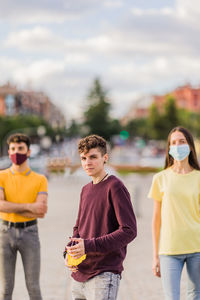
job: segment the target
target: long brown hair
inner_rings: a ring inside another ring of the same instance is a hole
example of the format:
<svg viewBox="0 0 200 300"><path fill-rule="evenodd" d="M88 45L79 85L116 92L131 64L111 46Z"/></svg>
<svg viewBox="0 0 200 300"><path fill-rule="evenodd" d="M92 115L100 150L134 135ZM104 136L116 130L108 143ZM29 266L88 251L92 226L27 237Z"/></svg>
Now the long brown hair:
<svg viewBox="0 0 200 300"><path fill-rule="evenodd" d="M190 150L189 158L188 160L191 167L197 170L200 170L200 166L199 165L195 148L194 141L192 134L185 128L180 126L173 128L170 132L168 136L167 146L166 151L166 156L164 169L165 169L173 165L174 161L173 157L169 154L170 141L172 133L173 133L176 131L178 131L182 133L186 139L191 151Z"/></svg>

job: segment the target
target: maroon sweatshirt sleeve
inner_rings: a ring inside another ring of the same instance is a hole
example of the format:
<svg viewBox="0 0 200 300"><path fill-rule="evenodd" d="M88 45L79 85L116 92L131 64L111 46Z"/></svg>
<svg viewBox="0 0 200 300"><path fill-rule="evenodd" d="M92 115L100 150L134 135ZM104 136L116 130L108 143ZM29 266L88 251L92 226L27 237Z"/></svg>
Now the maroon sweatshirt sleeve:
<svg viewBox="0 0 200 300"><path fill-rule="evenodd" d="M75 226L73 228L73 238L79 238L80 236L78 230L78 222L76 222ZM77 219L77 221L78 221L78 220Z"/></svg>
<svg viewBox="0 0 200 300"><path fill-rule="evenodd" d="M121 248L125 246L129 243L136 237L137 233L136 220L131 202L129 193L124 185L121 185L117 187L115 186L111 191L111 199L117 220L119 225L118 229L110 233L97 238L87 239L84 240L85 248L85 253L94 252L100 252L104 253L113 251Z"/></svg>
<svg viewBox="0 0 200 300"><path fill-rule="evenodd" d="M78 227L79 229L79 222L81 210L81 204L82 194L82 190L81 192L80 199L79 208L78 215L75 226L73 228L73 237L76 238L80 238L79 232Z"/></svg>

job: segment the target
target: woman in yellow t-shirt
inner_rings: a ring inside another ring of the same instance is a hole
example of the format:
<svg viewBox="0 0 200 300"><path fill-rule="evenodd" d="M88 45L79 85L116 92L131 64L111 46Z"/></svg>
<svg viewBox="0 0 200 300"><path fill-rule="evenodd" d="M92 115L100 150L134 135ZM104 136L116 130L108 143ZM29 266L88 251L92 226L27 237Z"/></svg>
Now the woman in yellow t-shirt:
<svg viewBox="0 0 200 300"><path fill-rule="evenodd" d="M154 275L162 278L163 288L166 300L180 300L180 285L181 275L184 264L186 264L188 279L188 283L187 300L200 300L200 169L195 149L193 138L190 132L186 129L182 127L176 127L169 133L167 146L165 167L164 170L154 175L148 197L154 198L154 208L152 224L153 248L153 271Z"/></svg>

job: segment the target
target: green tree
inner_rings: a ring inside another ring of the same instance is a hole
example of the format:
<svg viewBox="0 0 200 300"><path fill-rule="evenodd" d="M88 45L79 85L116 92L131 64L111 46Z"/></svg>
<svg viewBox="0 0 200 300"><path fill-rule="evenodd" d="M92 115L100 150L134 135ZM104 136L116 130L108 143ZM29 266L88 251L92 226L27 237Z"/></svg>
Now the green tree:
<svg viewBox="0 0 200 300"><path fill-rule="evenodd" d="M135 119L131 120L124 128L127 132L128 131L131 138L138 136L145 138L160 140L166 140L167 137L172 128L178 126L182 126L188 128L196 137L200 137L200 113L196 113L183 109L179 109L176 105L176 100L172 96L168 96L165 101L162 111L159 111L155 103L152 104L149 110L149 115L147 118Z"/></svg>
<svg viewBox="0 0 200 300"><path fill-rule="evenodd" d="M180 124L190 130L195 136L200 137L200 114L198 113L191 112L185 109L179 109L178 112L179 120Z"/></svg>
<svg viewBox="0 0 200 300"><path fill-rule="evenodd" d="M134 119L129 121L127 124L123 129L127 131L129 133L130 139L132 139L136 137L141 137L145 139L151 136L150 135L148 128L148 122L147 118L137 118L139 119Z"/></svg>
<svg viewBox="0 0 200 300"><path fill-rule="evenodd" d="M69 137L77 137L81 135L81 125L79 124L74 120L72 120L70 125L68 129L67 130L67 134L65 134Z"/></svg>
<svg viewBox="0 0 200 300"><path fill-rule="evenodd" d="M46 128L46 134L54 139L54 137L56 133L50 125L43 119L33 115L28 115L26 116L20 115L18 116L6 116L0 117L0 141L1 155L3 154L7 154L6 149L6 142L7 138L10 134L18 132L22 132L29 135L31 138L33 142L38 141L38 137L37 132L38 127L42 125Z"/></svg>
<svg viewBox="0 0 200 300"><path fill-rule="evenodd" d="M159 112L157 107L155 103L153 103L150 108L148 120L149 130L149 136L150 138L158 140L163 138L163 131L165 128L165 124L164 120L162 116Z"/></svg>
<svg viewBox="0 0 200 300"><path fill-rule="evenodd" d="M98 104L100 102L106 102L108 101L107 97L107 93L109 93L103 88L99 78L96 78L93 83L93 85L90 91L89 92L88 96L88 100L94 104Z"/></svg>
<svg viewBox="0 0 200 300"><path fill-rule="evenodd" d="M165 124L165 134L168 135L168 134L172 128L176 127L176 126L180 125L179 122L180 121L179 118L178 110L177 108L175 99L171 96L168 96L165 102L164 107L164 112L163 116Z"/></svg>
<svg viewBox="0 0 200 300"><path fill-rule="evenodd" d="M118 134L120 130L120 126L118 120L114 120L111 118L109 114L111 106L108 100L107 93L107 92L103 87L99 79L98 78L94 80L93 85L90 91L89 90L88 101L89 105L87 110L85 111L84 115L85 119L84 126L87 130L87 134L97 134L104 137L106 140L110 140L113 134Z"/></svg>
<svg viewBox="0 0 200 300"><path fill-rule="evenodd" d="M175 127L176 126L180 125L178 109L177 109L175 100L172 96L168 96L165 101L164 105L163 112L159 112L157 107L155 103L154 102L150 108L150 113L148 119L150 134L151 138L160 140L165 139L166 139L171 129Z"/></svg>

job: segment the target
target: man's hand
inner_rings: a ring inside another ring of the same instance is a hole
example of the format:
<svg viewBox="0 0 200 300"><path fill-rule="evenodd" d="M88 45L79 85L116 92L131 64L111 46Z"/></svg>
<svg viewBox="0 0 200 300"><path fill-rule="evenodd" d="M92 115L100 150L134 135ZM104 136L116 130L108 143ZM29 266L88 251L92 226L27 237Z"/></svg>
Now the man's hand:
<svg viewBox="0 0 200 300"><path fill-rule="evenodd" d="M38 194L38 195L35 202L33 203L14 203L6 200L4 192L4 190L0 189L0 212L10 213L14 213L19 214L25 217L32 218L43 218L45 215L47 211L47 194Z"/></svg>
<svg viewBox="0 0 200 300"><path fill-rule="evenodd" d="M18 215L28 218L44 218L45 216L45 214L38 214L30 212L25 212L23 213L18 213Z"/></svg>
<svg viewBox="0 0 200 300"><path fill-rule="evenodd" d="M47 206L46 202L41 201L39 202L31 203L29 207L32 213L40 215L44 215L47 211Z"/></svg>
<svg viewBox="0 0 200 300"><path fill-rule="evenodd" d="M65 264L71 272L75 272L74 273L78 271L78 267L76 266L74 266L68 265L68 255L66 254L65 260Z"/></svg>
<svg viewBox="0 0 200 300"><path fill-rule="evenodd" d="M39 194L37 197L35 202L33 203L29 203L28 206L30 212L37 215L41 215L42 217L46 214L47 210L47 195L45 194Z"/></svg>
<svg viewBox="0 0 200 300"><path fill-rule="evenodd" d="M70 256L76 259L80 258L81 257L85 254L85 251L84 240L80 238L71 238L71 241L77 244L73 245L74 246L67 246L67 250Z"/></svg>

